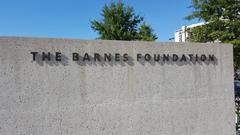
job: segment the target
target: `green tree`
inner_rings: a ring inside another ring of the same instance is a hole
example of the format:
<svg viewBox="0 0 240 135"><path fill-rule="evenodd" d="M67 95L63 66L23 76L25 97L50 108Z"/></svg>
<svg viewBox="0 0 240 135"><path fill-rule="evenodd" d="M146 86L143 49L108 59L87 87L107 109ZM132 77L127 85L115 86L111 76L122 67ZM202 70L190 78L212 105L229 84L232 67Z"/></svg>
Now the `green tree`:
<svg viewBox="0 0 240 135"><path fill-rule="evenodd" d="M99 39L114 40L138 40L153 41L157 39L156 35L153 33L153 29L149 25L145 24L144 19L144 18L140 16L135 14L133 8L129 6L125 6L122 2L118 2L118 3L111 2L110 5L105 5L102 10L102 14L103 18L100 22L95 20L91 21L91 28L95 31L97 31L99 35Z"/></svg>
<svg viewBox="0 0 240 135"><path fill-rule="evenodd" d="M186 19L190 20L195 19L199 19L199 21L203 21L207 24L197 27L188 30L189 32L189 36L188 40L192 42L209 42L220 41L224 43L230 43L234 45L234 65L235 69L240 68L240 0L192 0L192 5L189 7L194 9L194 10L191 15L187 16Z"/></svg>

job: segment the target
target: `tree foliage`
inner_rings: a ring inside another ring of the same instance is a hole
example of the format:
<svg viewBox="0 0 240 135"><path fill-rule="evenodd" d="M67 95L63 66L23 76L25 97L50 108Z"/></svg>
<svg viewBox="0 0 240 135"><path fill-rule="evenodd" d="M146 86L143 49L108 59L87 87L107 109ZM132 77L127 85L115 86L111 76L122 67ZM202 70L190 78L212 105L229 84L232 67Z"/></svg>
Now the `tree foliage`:
<svg viewBox="0 0 240 135"><path fill-rule="evenodd" d="M144 22L144 18L140 16L135 14L133 8L129 6L125 6L122 2L118 2L118 3L111 2L110 5L105 5L102 10L102 14L103 18L100 22L95 20L91 21L91 28L95 31L97 31L99 35L99 39L116 40L138 40L153 41L157 39L156 35L154 34L153 33L153 29L148 25Z"/></svg>
<svg viewBox="0 0 240 135"><path fill-rule="evenodd" d="M224 43L232 43L234 46L234 65L235 69L240 67L240 0L192 0L192 5L189 7L194 9L194 10L191 15L187 16L186 19L190 20L195 19L199 19L199 21L203 21L207 24L190 29L189 30L189 36L188 40L192 42L209 42L220 41Z"/></svg>

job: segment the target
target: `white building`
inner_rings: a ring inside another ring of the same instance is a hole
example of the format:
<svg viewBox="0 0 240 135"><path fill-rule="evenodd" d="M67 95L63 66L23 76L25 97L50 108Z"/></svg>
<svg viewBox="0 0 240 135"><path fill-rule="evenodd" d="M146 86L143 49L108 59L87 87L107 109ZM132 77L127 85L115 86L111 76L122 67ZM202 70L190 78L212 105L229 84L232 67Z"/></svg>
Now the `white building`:
<svg viewBox="0 0 240 135"><path fill-rule="evenodd" d="M181 29L177 30L175 33L175 39L174 37L175 41L176 42L186 42L186 40L188 36L188 34L186 30L190 28L191 28L203 25L206 23L204 22L200 22L202 23L198 23L186 26L182 26Z"/></svg>

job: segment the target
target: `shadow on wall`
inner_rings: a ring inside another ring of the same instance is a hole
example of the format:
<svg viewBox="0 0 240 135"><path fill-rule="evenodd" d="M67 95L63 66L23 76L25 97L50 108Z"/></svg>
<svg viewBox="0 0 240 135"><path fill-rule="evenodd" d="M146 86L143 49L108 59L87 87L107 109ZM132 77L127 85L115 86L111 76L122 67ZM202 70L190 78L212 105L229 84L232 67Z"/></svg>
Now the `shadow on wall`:
<svg viewBox="0 0 240 135"><path fill-rule="evenodd" d="M168 60L164 60L164 58L160 56L158 60L154 59L147 60L143 58L139 59L135 59L129 55L127 60L124 60L123 56L119 56L119 60L117 62L113 56L112 59L110 59L106 60L103 56L98 56L101 58L98 60L89 55L89 60L83 61L83 56L79 56L79 60L73 61L75 60L70 59L66 56L62 54L61 57L61 61L60 61L56 59L56 55L50 54L50 59L43 59L42 55L41 54L37 54L40 56L33 60L31 61L34 62L35 62L41 66L42 66L45 64L49 65L50 66L57 66L61 65L64 66L68 66L70 62L78 64L80 66L115 66L119 65L124 66L133 66L136 64L134 63L139 63L144 66L148 63L153 66L157 65L158 64L162 66L167 65L175 65L179 66L190 65L208 65L212 64L213 65L217 65L218 63L218 59L214 56L213 60L203 60L205 61L194 59L191 60L191 59L187 57L186 58L184 61L179 59L177 60L173 60L175 59L171 56L170 55Z"/></svg>

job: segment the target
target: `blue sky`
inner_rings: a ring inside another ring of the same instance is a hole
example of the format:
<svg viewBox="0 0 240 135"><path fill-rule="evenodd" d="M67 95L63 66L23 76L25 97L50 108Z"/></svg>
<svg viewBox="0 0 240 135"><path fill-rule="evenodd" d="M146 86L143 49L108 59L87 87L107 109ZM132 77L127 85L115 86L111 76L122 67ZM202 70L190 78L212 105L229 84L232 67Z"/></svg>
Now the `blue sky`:
<svg viewBox="0 0 240 135"><path fill-rule="evenodd" d="M0 36L25 36L42 37L65 38L90 39L94 39L99 35L90 28L90 20L94 19L99 20L101 19L101 10L104 4L108 4L112 0L0 0ZM174 32L179 28L184 25L192 24L197 22L196 20L190 21L184 20L185 16L191 13L192 9L186 8L191 4L191 0L121 0L125 3L134 7L136 13L144 17L146 22L151 25L158 37L158 41L168 41L168 39L174 36Z"/></svg>

